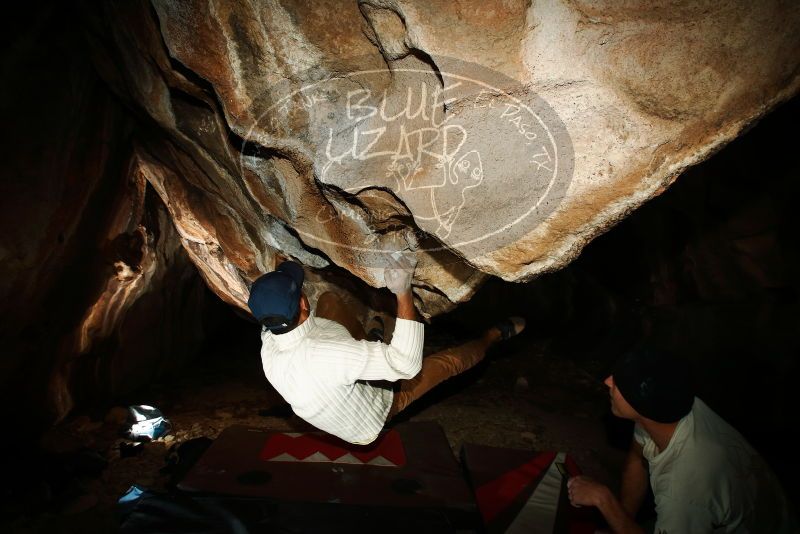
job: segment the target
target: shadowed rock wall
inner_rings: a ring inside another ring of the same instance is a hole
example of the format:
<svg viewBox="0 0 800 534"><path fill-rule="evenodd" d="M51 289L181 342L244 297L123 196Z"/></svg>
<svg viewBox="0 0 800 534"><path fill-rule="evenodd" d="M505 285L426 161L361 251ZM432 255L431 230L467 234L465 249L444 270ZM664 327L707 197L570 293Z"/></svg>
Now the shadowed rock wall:
<svg viewBox="0 0 800 534"><path fill-rule="evenodd" d="M4 19L4 34L10 43L2 53L3 80L2 93L3 118L0 229L0 339L3 347L0 369L3 412L9 425L20 418L23 425L37 427L65 415L76 403L117 397L184 363L202 340L200 309L206 292L179 240L174 225L160 198L146 181L139 161L131 155L134 126L131 116L97 76L87 54L79 20L69 5L53 3L34 14Z"/></svg>

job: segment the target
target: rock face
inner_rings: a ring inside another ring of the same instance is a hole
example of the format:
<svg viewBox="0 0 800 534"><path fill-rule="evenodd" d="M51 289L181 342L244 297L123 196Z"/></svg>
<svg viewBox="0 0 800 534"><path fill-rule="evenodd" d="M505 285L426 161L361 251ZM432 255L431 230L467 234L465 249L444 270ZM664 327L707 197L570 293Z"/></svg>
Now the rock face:
<svg viewBox="0 0 800 534"><path fill-rule="evenodd" d="M697 2L662 7L651 2L585 2L577 0L428 2L393 0L296 2L273 0L257 2L134 0L83 4L79 11L59 2L37 11L37 25L8 18L9 49L3 51L3 110L11 116L4 131L0 258L0 339L8 355L1 359L5 407L34 403L56 419L82 400L119 395L180 364L199 344L201 279L224 301L245 311L249 283L283 257L293 257L309 267L307 289L312 299L331 285L331 275L347 275L350 292L371 298L357 309L380 308L382 271L387 252L408 247L408 229L417 233L419 263L413 283L420 311L429 318L468 300L490 275L524 282L574 260L585 244L670 184L684 170L724 145L769 109L797 92L800 81L800 6L795 1Z"/></svg>
<svg viewBox="0 0 800 534"><path fill-rule="evenodd" d="M800 4L792 1L674 3L665 7L642 1L606 2L572 0L431 2L395 0L293 2L276 0L225 2L119 0L98 5L86 1L78 12L56 1L33 17L6 18L9 47L2 52L4 119L0 223L0 340L7 355L0 360L4 406L34 405L50 419L62 416L79 401L122 394L179 365L200 343L202 280L224 301L244 310L250 282L288 256L307 265L311 300L344 273L348 292L369 297L366 308L381 307L382 267L387 252L407 246L407 230L415 230L420 249L414 287L420 311L429 318L468 300L489 275L523 282L569 263L590 240L670 185L681 172L723 146L779 102L796 93L800 82ZM772 251L770 241L742 223L733 246L748 258ZM736 279L722 267L705 271L699 289L713 295L722 278ZM781 276L752 264L767 287ZM710 246L700 239L693 250L698 259ZM767 220L770 207L752 218Z"/></svg>
<svg viewBox="0 0 800 534"><path fill-rule="evenodd" d="M488 274L520 282L567 264L592 239L667 186L685 169L719 149L765 112L797 91L800 80L800 5L793 1L660 3L644 1L592 2L579 0L430 2L395 0L296 2L273 0L240 3L154 0L105 4L103 13L86 7L97 68L117 93L151 120L152 132L136 148L139 169L165 202L185 248L211 288L226 301L244 309L250 281L274 267L277 255L294 257L312 268L337 264L376 288L381 286L382 251L396 249L400 230L415 229L422 244L414 287L421 312L430 317L468 299Z"/></svg>
<svg viewBox="0 0 800 534"><path fill-rule="evenodd" d="M123 395L181 365L198 347L202 340L200 308L207 292L182 246L167 210L146 179L141 162L130 154L135 122L94 71L80 34L73 30L81 24L64 5L46 5L36 14L18 21L10 17L6 35L12 45L3 50L1 58L8 81L3 87L4 128L0 148L4 162L0 190L3 206L0 215L0 338L4 353L0 359L0 399L3 420L17 432L35 429L63 416L76 404Z"/></svg>

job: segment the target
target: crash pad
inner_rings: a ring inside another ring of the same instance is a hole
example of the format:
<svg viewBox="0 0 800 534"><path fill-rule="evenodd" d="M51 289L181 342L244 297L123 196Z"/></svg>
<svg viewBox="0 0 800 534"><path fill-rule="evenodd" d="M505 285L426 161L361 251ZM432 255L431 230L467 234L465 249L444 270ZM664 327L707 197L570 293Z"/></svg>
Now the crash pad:
<svg viewBox="0 0 800 534"><path fill-rule="evenodd" d="M221 495L256 497L287 503L334 503L340 506L383 507L398 509L441 512L450 523L463 525L467 530L472 525L480 525L476 504L470 488L441 428L433 422L402 423L382 435L370 446L354 446L320 432L290 433L240 426L226 428L179 483L178 488L185 492Z"/></svg>
<svg viewBox="0 0 800 534"><path fill-rule="evenodd" d="M573 534L589 534L595 532L600 519L595 509L572 507L568 502L566 483L568 477L580 475L580 468L569 454L554 451L542 452L469 444L465 444L461 451L462 462L474 491L479 510L487 532L494 533L506 532L510 534L521 532L536 534L566 533ZM557 463L561 463L568 475L564 476L558 468Z"/></svg>

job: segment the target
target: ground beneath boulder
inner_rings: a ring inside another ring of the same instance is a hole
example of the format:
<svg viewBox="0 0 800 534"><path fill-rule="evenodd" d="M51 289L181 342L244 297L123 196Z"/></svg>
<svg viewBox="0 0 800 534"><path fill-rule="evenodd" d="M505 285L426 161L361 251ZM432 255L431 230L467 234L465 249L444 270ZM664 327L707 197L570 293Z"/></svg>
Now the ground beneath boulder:
<svg viewBox="0 0 800 534"><path fill-rule="evenodd" d="M180 444L199 437L215 438L224 428L236 424L275 430L305 430L310 427L290 412L265 378L260 366L257 332L251 336L237 337L238 341L215 343L194 366L179 376L157 383L129 398L130 404L151 404L162 410L174 428L168 436L143 445L138 454L128 456L127 441L121 437L120 417L125 412L120 406L102 413L75 414L44 436L43 445L52 457L65 459L88 455L106 466L93 472L74 470L71 479L55 489L45 475L39 489L28 492L12 526L12 531L82 532L115 530L114 505L133 483L150 489L166 489L171 475L163 471L167 458ZM434 421L442 426L456 455L463 443L471 443L534 450L563 450L572 454L585 473L616 486L625 449L609 438L608 396L602 383L603 363L587 361L576 363L553 356L546 343L523 335L495 347L477 367L441 386L399 416L396 421ZM426 354L460 341L448 333L429 328ZM619 435L619 428L613 427L611 435Z"/></svg>

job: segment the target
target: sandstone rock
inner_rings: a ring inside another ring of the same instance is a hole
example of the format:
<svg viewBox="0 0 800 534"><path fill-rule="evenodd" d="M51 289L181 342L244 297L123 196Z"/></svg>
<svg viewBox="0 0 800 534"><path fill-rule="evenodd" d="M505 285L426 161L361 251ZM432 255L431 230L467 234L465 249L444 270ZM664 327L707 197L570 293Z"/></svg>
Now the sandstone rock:
<svg viewBox="0 0 800 534"><path fill-rule="evenodd" d="M0 146L5 163L0 181L0 271L0 342L4 348L0 364L2 418L20 432L58 420L77 404L120 395L154 378L192 353L201 339L200 310L205 290L165 208L136 165L131 146L134 123L128 111L98 77L89 58L74 5L52 3L38 11L9 13L6 26L9 45L0 54L5 69L3 137Z"/></svg>
<svg viewBox="0 0 800 534"><path fill-rule="evenodd" d="M199 309L204 293L193 267L217 296L245 311L249 282L287 256L308 265L308 292L313 300L326 289L346 287L359 314L381 307L387 294L368 290L381 285L382 250L397 248L406 229L418 230L422 252L413 287L421 313L431 317L467 300L490 274L520 282L568 263L594 237L669 185L682 170L713 153L778 103L797 93L800 5L786 1L673 3L667 8L647 1L601 2L574 0L435 3L400 0L248 3L137 1L85 5L79 18L61 5L39 13L42 24L9 25L7 101L18 110L4 132L0 254L0 336L7 355L2 360L3 406L30 406L24 424L61 418L77 403L120 394L181 363L200 341ZM731 245L749 273L767 287L783 283L788 274L770 267L776 244L746 225L758 215L731 222ZM701 285L701 294L717 292L711 270ZM51 51L58 47L71 51L69 63ZM92 51L92 65L86 59L83 37Z"/></svg>
<svg viewBox="0 0 800 534"><path fill-rule="evenodd" d="M664 190L685 168L707 157L772 107L798 91L800 6L777 0L754 3L706 1L665 6L643 0L626 2L538 1L432 3L408 0L296 3L156 2L107 5L103 16L91 16L96 34L108 37L94 43L99 71L125 97L156 121L163 136L151 138L137 149L141 172L164 199L185 248L213 290L226 301L244 309L250 281L274 267L276 254L293 257L314 268L334 263L378 288L381 250L392 246L393 235L407 226L421 231L423 250L414 286L422 313L431 316L469 298L488 274L521 281L565 265L592 239L649 198ZM421 95L440 97L418 114Z"/></svg>

